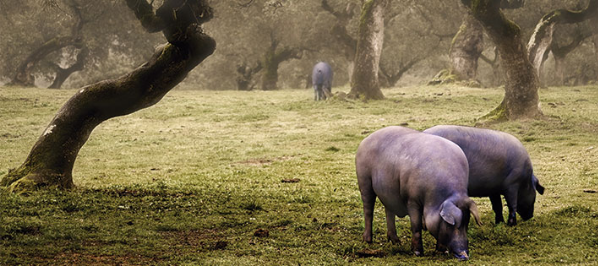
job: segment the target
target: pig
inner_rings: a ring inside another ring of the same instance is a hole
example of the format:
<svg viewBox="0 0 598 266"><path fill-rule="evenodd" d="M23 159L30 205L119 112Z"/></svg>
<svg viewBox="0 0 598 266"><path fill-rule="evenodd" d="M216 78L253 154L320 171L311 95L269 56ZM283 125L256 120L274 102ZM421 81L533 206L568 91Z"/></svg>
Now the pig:
<svg viewBox="0 0 598 266"><path fill-rule="evenodd" d="M372 226L374 206L377 196L385 207L388 239L395 243L399 241L395 225L395 216L404 217L409 214L411 224L412 238L412 249L415 255L423 256L422 229L427 229L437 240L436 250L443 252L449 251L457 258L461 260L469 259L467 231L471 213L480 225L480 220L476 204L467 196L468 164L465 155L457 145L443 138L400 126L391 126L376 131L363 140L357 149L356 158L356 172L363 205L365 224L363 240L372 243Z"/></svg>
<svg viewBox="0 0 598 266"><path fill-rule="evenodd" d="M312 73L312 82L314 89L314 99L317 101L324 100L331 95L331 90L333 78L333 72L331 67L328 63L324 62L318 62L314 67Z"/></svg>
<svg viewBox="0 0 598 266"><path fill-rule="evenodd" d="M503 223L501 194L505 196L509 213L507 225L517 225L516 214L518 212L524 221L533 218L536 191L540 194L544 194L544 188L539 182L538 178L534 175L531 160L526 150L520 141L510 134L494 130L460 126L440 125L424 130L425 133L443 137L457 144L463 151L468 159L469 167L469 179L468 192L470 197L489 197L495 214L495 224Z"/></svg>

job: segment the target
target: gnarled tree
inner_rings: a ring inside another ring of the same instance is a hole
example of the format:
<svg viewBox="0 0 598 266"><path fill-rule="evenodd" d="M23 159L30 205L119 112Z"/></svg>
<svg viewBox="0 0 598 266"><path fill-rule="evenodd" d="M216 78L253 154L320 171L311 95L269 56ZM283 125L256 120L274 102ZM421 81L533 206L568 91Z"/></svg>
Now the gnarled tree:
<svg viewBox="0 0 598 266"><path fill-rule="evenodd" d="M271 34L271 44L269 48L266 52L262 63L263 69L262 81L261 90L276 90L279 76L278 75L279 65L284 62L293 59L301 59L302 55L302 49L284 46L281 47L279 46L280 42L276 37L274 31Z"/></svg>
<svg viewBox="0 0 598 266"><path fill-rule="evenodd" d="M89 50L86 46L81 46L76 57L76 60L71 66L64 68L59 65L54 63L53 66L55 70L56 74L53 83L48 87L53 89L57 89L61 88L64 83L68 78L70 76L75 72L83 70L85 65L85 61L89 54Z"/></svg>
<svg viewBox="0 0 598 266"><path fill-rule="evenodd" d="M594 52L596 57L596 61L598 61L598 27L594 27L593 29L592 27L593 36L592 40L594 48ZM598 25L598 18L594 18L591 20L594 25ZM598 80L598 71L597 73L596 80Z"/></svg>
<svg viewBox="0 0 598 266"><path fill-rule="evenodd" d="M259 72L262 68L262 63L258 61L254 67L248 66L247 62L243 62L237 66L237 76L236 80L237 86L237 90L242 91L250 91L255 88L254 79L255 74Z"/></svg>
<svg viewBox="0 0 598 266"><path fill-rule="evenodd" d="M335 9L329 4L328 0L322 0L321 7L330 14L335 17L335 21L330 30L330 34L336 39L336 43L342 52L342 55L348 60L348 66L349 76L351 76L354 66L355 55L357 43L357 40L353 37L348 28L353 17L354 19L356 3L349 1L346 5L344 9L339 10Z"/></svg>
<svg viewBox="0 0 598 266"><path fill-rule="evenodd" d="M82 45L82 31L83 27L88 21L83 18L81 7L76 1L70 0L67 4L72 14L74 21L71 30L70 35L57 37L51 39L45 42L40 46L29 54L17 67L15 74L10 83L12 85L26 87L31 87L35 86L34 69L38 63L50 54L69 46L73 46L80 49ZM65 73L71 74L79 70L79 67L74 67L70 72L62 72L63 78L65 81L68 76L64 77ZM62 82L58 82L54 81L53 86L62 85Z"/></svg>
<svg viewBox="0 0 598 266"><path fill-rule="evenodd" d="M579 11L573 11L564 9L560 9L550 12L543 17L537 25L532 36L528 44L529 58L530 61L534 66L537 72L538 76L540 76L543 63L547 53L552 45L555 26L560 23L578 23L598 15L598 0L590 0L589 4L586 9Z"/></svg>
<svg viewBox="0 0 598 266"><path fill-rule="evenodd" d="M498 120L509 119L531 118L536 117L542 114L540 109L538 92L539 84L538 77L532 65L527 56L527 51L522 39L521 29L516 24L505 17L501 10L501 0L462 0L463 4L468 7L474 17L480 21L488 34L497 47L501 60L501 64L506 74L505 95L501 104L493 111L488 115Z"/></svg>
<svg viewBox="0 0 598 266"><path fill-rule="evenodd" d="M449 53L452 65L452 72L456 75L459 80L477 80L477 75L478 61L484 49L483 42L483 28L479 21L470 14L467 14L464 19L459 31L453 39Z"/></svg>
<svg viewBox="0 0 598 266"><path fill-rule="evenodd" d="M163 96L184 79L189 72L213 52L215 48L215 40L203 33L200 25L212 18L213 13L206 0L165 0L155 12L153 6L145 0L126 0L127 5L134 13L145 29L151 32L162 32L168 41L165 45L160 46L148 62L128 74L114 80L108 80L84 87L80 90L63 105L31 150L24 163L15 170L10 171L0 182L4 186L9 186L11 191L18 192L44 186L54 186L67 189L73 187L72 171L75 160L80 149L85 143L96 126L111 118L128 114L153 105L161 100Z"/></svg>
<svg viewBox="0 0 598 266"><path fill-rule="evenodd" d="M380 58L383 46L384 34L384 16L385 10L390 4L390 0L369 0L364 2L361 13L359 25L358 41L355 58L355 65L352 77L350 97L367 99L383 99L384 95L381 91L378 77Z"/></svg>
<svg viewBox="0 0 598 266"><path fill-rule="evenodd" d="M565 83L565 71L564 66L566 57L583 43L587 38L591 37L591 32L578 29L567 33L567 35L572 35L569 41L564 44L559 43L559 41L554 40L551 45L550 50L554 57L555 72L557 79L557 85L563 86Z"/></svg>
<svg viewBox="0 0 598 266"><path fill-rule="evenodd" d="M465 81L471 86L479 86L480 84L477 78L478 66L479 58L490 63L482 54L484 49L483 36L483 28L479 21L470 14L465 14L463 21L457 33L453 38L449 52L451 66L449 70L443 70L446 74L444 81L441 76L439 80L434 81L444 83L458 81ZM521 8L525 1L521 0L502 0L500 9L514 9ZM494 69L495 65L491 64Z"/></svg>

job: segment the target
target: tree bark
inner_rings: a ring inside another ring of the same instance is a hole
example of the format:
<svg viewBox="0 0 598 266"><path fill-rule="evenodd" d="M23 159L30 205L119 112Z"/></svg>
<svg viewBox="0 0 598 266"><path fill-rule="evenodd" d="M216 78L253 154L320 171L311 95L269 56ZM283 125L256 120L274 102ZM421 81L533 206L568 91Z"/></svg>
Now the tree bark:
<svg viewBox="0 0 598 266"><path fill-rule="evenodd" d="M598 34L594 34L593 37L594 52L596 57L597 62L598 60ZM598 75L595 77L596 79L597 82L598 80ZM598 71L597 70L597 75L598 73Z"/></svg>
<svg viewBox="0 0 598 266"><path fill-rule="evenodd" d="M50 40L41 45L41 46L32 52L23 62L18 65L16 72L11 81L10 85L25 87L35 87L35 78L33 74L36 65L44 58L51 53L59 50L68 46L75 45L77 42L77 40L71 36L65 37L57 37Z"/></svg>
<svg viewBox="0 0 598 266"><path fill-rule="evenodd" d="M36 65L47 56L51 53L62 49L69 46L82 46L82 33L83 26L88 22L83 19L83 17L81 9L78 3L72 0L67 3L73 14L75 21L71 29L71 36L56 37L47 41L34 51L17 67L16 72L11 81L10 85L26 87L35 87L35 78L33 74Z"/></svg>
<svg viewBox="0 0 598 266"><path fill-rule="evenodd" d="M356 5L352 2L347 3L345 10L341 11L334 10L329 4L327 0L323 0L321 5L324 10L328 12L336 18L336 22L332 27L330 31L331 35L335 37L340 45L340 48L348 62L347 65L347 69L349 76L349 83L353 82L352 81L352 75L354 67L355 53L356 51L357 41L349 32L347 28L351 20L355 16L354 10Z"/></svg>
<svg viewBox="0 0 598 266"><path fill-rule="evenodd" d="M89 51L86 47L82 47L76 57L77 58L75 63L69 67L63 68L55 64L54 68L56 69L56 75L52 84L48 87L52 89L57 89L61 88L65 81L74 73L83 70L85 65L85 61L89 53Z"/></svg>
<svg viewBox="0 0 598 266"><path fill-rule="evenodd" d="M350 97L359 98L366 100L371 100L383 99L384 96L380 89L378 77L380 58L382 50L384 38L384 14L385 10L389 5L389 0L366 0L363 5L360 18L359 31L354 70L352 76Z"/></svg>
<svg viewBox="0 0 598 266"><path fill-rule="evenodd" d="M501 71L500 70L500 57L498 53L498 50L495 46L494 51L494 55L493 59L491 59L483 54L479 58L490 65L492 69L492 75L491 86L494 87L500 86L504 82L504 78Z"/></svg>
<svg viewBox="0 0 598 266"><path fill-rule="evenodd" d="M278 74L279 65L283 62L292 59L299 59L302 57L299 49L285 47L278 49L279 42L272 37L272 42L270 48L266 53L264 57L263 66L262 86L261 87L262 90L277 90Z"/></svg>
<svg viewBox="0 0 598 266"><path fill-rule="evenodd" d="M335 10L329 5L327 0L322 0L322 8L326 11L333 15L336 19L336 24L332 26L331 30L331 34L338 40L341 45L343 52L348 61L352 62L354 59L357 44L357 40L350 35L347 29L350 22L354 15L354 11L355 3L348 3L344 11L340 12Z"/></svg>
<svg viewBox="0 0 598 266"><path fill-rule="evenodd" d="M476 80L477 76L478 61L483 50L483 28L479 21L470 14L467 14L465 17L460 29L453 39L449 54L452 65L453 74L457 75L457 80Z"/></svg>
<svg viewBox="0 0 598 266"><path fill-rule="evenodd" d="M486 117L501 120L507 119L511 120L523 118L533 118L541 115L538 92L539 85L538 78L533 66L527 56L527 51L521 37L521 29L513 22L507 19L500 9L501 4L501 0L462 0L463 4L470 9L474 17L480 21L488 34L498 48L502 66L506 74L505 95L501 104Z"/></svg>
<svg viewBox="0 0 598 266"><path fill-rule="evenodd" d="M383 65L384 64L380 64L380 70L379 74L383 76L386 81L386 86L388 87L392 87L396 86L397 82L401 79L404 74L416 64L422 60L422 58L415 58L404 64L401 64L398 70L394 72L394 73L386 69Z"/></svg>
<svg viewBox="0 0 598 266"><path fill-rule="evenodd" d="M564 9L555 10L545 15L538 23L532 35L528 44L529 58L530 62L534 65L538 76L540 76L543 63L547 53L552 44L555 27L558 23L578 23L590 18L598 13L598 0L590 0L588 7L581 11L572 11Z"/></svg>
<svg viewBox="0 0 598 266"><path fill-rule="evenodd" d="M575 50L575 49L581 45L584 40L590 36L579 31L574 37L572 41L568 44L560 46L556 42L552 42L550 49L554 57L555 63L555 70L558 80L558 85L563 87L564 83L564 62L568 54Z"/></svg>
<svg viewBox="0 0 598 266"><path fill-rule="evenodd" d="M148 31L162 31L169 42L158 48L150 60L130 73L114 80L107 80L82 88L61 108L33 147L25 161L18 169L9 172L1 181L0 185L9 186L10 190L17 193L41 187L57 187L67 189L73 187L72 174L73 165L80 149L85 143L96 126L113 117L126 115L151 106L160 101L162 97L186 77L189 72L215 50L215 40L203 33L199 26L212 18L212 11L205 0L192 1L168 0L154 13L153 8L147 1L133 0L126 0L127 4Z"/></svg>
<svg viewBox="0 0 598 266"><path fill-rule="evenodd" d="M594 49L594 54L596 58L597 63L598 61L598 27L592 27L591 29L592 37L592 41ZM598 25L598 16L597 18L596 16L592 18L590 22L594 25ZM595 81L598 81L598 71L596 71L596 74Z"/></svg>
<svg viewBox="0 0 598 266"><path fill-rule="evenodd" d="M241 63L243 64L238 65L237 70L237 80L236 78L237 86L238 91L250 91L254 89L255 85L254 78L255 74L259 72L262 68L262 63L258 62L255 67L249 67L246 62Z"/></svg>

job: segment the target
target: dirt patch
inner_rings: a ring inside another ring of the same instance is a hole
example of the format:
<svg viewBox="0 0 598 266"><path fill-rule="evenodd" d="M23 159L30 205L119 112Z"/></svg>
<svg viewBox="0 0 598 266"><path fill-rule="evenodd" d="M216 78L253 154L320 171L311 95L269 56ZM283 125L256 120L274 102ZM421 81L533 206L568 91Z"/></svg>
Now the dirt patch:
<svg viewBox="0 0 598 266"><path fill-rule="evenodd" d="M176 231L162 232L162 234L166 240L173 243L172 246L175 247L190 247L208 250L221 250L226 248L230 244L221 237L218 231L214 229L209 229L205 230Z"/></svg>
<svg viewBox="0 0 598 266"><path fill-rule="evenodd" d="M269 165L275 162L280 162L287 161L295 157L293 156L280 156L282 157L272 158L273 159L265 158L255 158L237 162L233 164L235 164L258 166Z"/></svg>
<svg viewBox="0 0 598 266"><path fill-rule="evenodd" d="M269 231L265 229L258 229L254 232L254 236L259 237L269 237Z"/></svg>
<svg viewBox="0 0 598 266"><path fill-rule="evenodd" d="M153 265L158 264L161 260L157 258L151 257L147 257L140 255L109 256L88 254L84 254L68 252L69 253L62 253L53 258L52 262L47 261L47 259L42 260L49 264L64 265Z"/></svg>
<svg viewBox="0 0 598 266"><path fill-rule="evenodd" d="M357 251L355 253L356 256L361 258L374 257L378 257L378 258L386 256L386 253L382 250L378 250L365 249Z"/></svg>

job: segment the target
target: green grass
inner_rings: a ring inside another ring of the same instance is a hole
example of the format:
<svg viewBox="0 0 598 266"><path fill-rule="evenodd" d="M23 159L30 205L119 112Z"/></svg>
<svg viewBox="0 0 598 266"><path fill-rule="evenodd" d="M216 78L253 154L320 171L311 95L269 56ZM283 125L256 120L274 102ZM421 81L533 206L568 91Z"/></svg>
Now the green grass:
<svg viewBox="0 0 598 266"><path fill-rule="evenodd" d="M448 86L397 88L383 91L388 99L368 103L337 100L314 102L311 90L226 92L174 90L155 106L131 115L110 120L100 125L80 152L74 171L75 190L34 192L26 196L15 196L0 188L0 265L31 264L214 265L429 264L460 264L455 259L434 252L435 241L429 233L424 234L425 257L411 255L408 219L398 219L399 246L386 243L383 209L377 204L374 221L374 244L362 243L363 221L362 207L354 171L354 153L361 140L373 131L389 125L404 125L420 130L439 124L471 125L499 104L503 94L501 89L475 89ZM479 227L472 224L469 233L471 264L488 265L520 264L595 264L598 259L598 193L587 193L583 190L598 190L598 86L541 89L540 93L545 119L492 124L491 128L511 133L521 140L531 155L536 174L548 191L536 201L535 218L513 227L493 225L494 215L487 199L476 198L485 225ZM0 87L0 176L19 165L58 109L76 91ZM365 248L382 251L380 258L359 258L356 252ZM268 236L254 235L258 229L268 230ZM281 182L297 178L300 182Z"/></svg>

